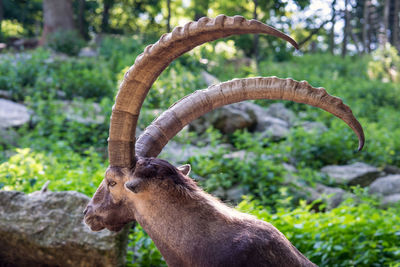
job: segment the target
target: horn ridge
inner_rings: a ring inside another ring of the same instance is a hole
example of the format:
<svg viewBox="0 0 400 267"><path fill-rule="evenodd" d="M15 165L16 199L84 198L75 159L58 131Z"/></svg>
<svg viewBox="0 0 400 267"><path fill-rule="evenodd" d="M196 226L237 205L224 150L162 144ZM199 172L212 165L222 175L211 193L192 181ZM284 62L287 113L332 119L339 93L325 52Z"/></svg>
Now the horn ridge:
<svg viewBox="0 0 400 267"><path fill-rule="evenodd" d="M185 126L195 119L216 108L229 104L252 99L283 99L306 104L323 109L334 115L344 121L356 134L359 140L359 150L361 150L365 139L363 130L361 125L354 116L350 108L340 98L329 95L324 88L315 88L305 81L298 82L290 78L286 79L282 79L275 77L256 77L252 78L236 79L211 86L206 89L196 91L186 96L172 105L169 109L160 115L145 131L137 140L137 155L144 157L156 157L167 143L172 138ZM203 94L208 101L199 101L199 94ZM158 139L156 138L162 134L164 138ZM146 138L151 135L153 139Z"/></svg>

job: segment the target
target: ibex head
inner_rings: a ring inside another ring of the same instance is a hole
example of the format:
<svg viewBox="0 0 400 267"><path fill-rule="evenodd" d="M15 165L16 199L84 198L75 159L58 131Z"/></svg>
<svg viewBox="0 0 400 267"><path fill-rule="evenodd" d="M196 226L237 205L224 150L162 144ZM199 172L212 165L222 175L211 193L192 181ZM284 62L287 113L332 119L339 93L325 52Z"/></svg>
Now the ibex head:
<svg viewBox="0 0 400 267"><path fill-rule="evenodd" d="M183 27L176 27L170 34L165 34L153 45L149 45L142 54L137 57L134 65L128 70L120 87L112 112L108 144L110 166L107 171L104 179L85 211L85 222L94 230L100 230L106 228L113 230L119 230L127 222L135 220L135 197L141 195L131 193L151 189L158 185L174 189L180 189L180 183L187 187L192 186L186 175L189 171L189 167L176 168L164 161L150 157L156 157L167 143L186 125L195 119L212 110L221 106L250 99L283 99L307 104L321 108L340 118L354 130L359 139L359 149L363 148L364 138L362 127L353 115L349 107L343 104L340 99L329 95L323 88L313 88L306 82L298 82L291 79L280 79L275 77L238 79L212 86L205 90L199 90L177 102L153 122L136 141L135 132L138 118L142 104L151 86L164 69L177 57L203 43L236 34L257 33L269 34L286 40L297 48L296 42L288 36L279 31L256 20L247 20L240 16L229 17L221 15L213 19L203 18L196 22L189 22Z"/></svg>

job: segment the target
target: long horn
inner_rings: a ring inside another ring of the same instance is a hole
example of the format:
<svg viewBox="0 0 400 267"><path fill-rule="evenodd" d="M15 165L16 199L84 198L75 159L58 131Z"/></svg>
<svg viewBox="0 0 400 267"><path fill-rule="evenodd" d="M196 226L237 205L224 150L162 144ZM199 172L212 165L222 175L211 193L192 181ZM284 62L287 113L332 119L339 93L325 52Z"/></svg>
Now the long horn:
<svg viewBox="0 0 400 267"><path fill-rule="evenodd" d="M202 90L198 90L178 101L162 114L149 126L139 138L137 142L137 155L144 157L156 157L162 150L169 140L175 136L182 128L195 119L216 108L226 105L246 100L257 99L280 99L303 103L323 109L341 119L352 128L358 137L359 141L358 151L362 149L364 144L364 133L362 127L352 113L351 109L343 103L341 99L334 96L329 95L324 88L314 88L305 81L298 82L292 79L282 79L275 77L257 77L255 78L237 79L211 86L207 89Z"/></svg>
<svg viewBox="0 0 400 267"><path fill-rule="evenodd" d="M247 20L240 16L228 17L224 15L220 15L213 19L205 17L196 22L190 22L182 27L177 27L170 33L162 35L161 37L155 44L147 46L143 53L137 57L134 64L126 73L120 86L112 112L110 127L108 146L110 166L129 167L134 166L135 144L135 134L137 122L141 107L146 96L150 88L156 79L167 66L176 58L195 47L207 42L234 35L253 33L262 33L272 35L283 39L287 41L297 48L297 43L288 36L281 32L256 20Z"/></svg>

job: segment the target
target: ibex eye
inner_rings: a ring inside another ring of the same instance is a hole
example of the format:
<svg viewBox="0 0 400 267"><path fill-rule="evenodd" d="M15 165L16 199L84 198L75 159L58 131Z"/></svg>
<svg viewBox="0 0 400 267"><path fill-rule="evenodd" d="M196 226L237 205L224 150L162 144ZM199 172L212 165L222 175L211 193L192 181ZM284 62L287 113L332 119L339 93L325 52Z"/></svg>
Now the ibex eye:
<svg viewBox="0 0 400 267"><path fill-rule="evenodd" d="M108 186L111 187L115 186L117 183L114 181L112 181L108 183Z"/></svg>

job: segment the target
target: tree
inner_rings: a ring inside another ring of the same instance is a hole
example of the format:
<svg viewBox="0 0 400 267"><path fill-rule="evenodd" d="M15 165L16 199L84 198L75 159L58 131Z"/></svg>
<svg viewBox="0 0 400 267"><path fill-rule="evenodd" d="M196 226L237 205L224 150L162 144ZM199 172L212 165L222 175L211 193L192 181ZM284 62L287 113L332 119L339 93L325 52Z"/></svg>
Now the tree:
<svg viewBox="0 0 400 267"><path fill-rule="evenodd" d="M347 45L349 33L350 14L348 8L348 0L345 0L345 4L344 17L345 22L343 32L342 51L342 57L345 57L347 53Z"/></svg>
<svg viewBox="0 0 400 267"><path fill-rule="evenodd" d="M72 4L70 0L56 0L58 1L50 0L43 0L43 20L44 24L42 37L41 44L45 43L47 35L53 32L61 30L74 30L74 25L72 8Z"/></svg>
<svg viewBox="0 0 400 267"><path fill-rule="evenodd" d="M391 41L392 45L398 49L400 52L399 35L399 30L400 32L399 26L400 28L399 21L400 3L400 1L399 0L395 0L394 2L393 15L393 24L392 30Z"/></svg>
<svg viewBox="0 0 400 267"><path fill-rule="evenodd" d="M2 37L2 28L1 26L4 14L3 16L3 5L2 0L0 0L0 41Z"/></svg>
<svg viewBox="0 0 400 267"><path fill-rule="evenodd" d="M369 17L369 12L370 0L365 0L364 3L363 10L363 14L362 33L363 51L365 53L369 53L370 51L370 47L369 42L368 35Z"/></svg>
<svg viewBox="0 0 400 267"><path fill-rule="evenodd" d="M334 29L335 29L336 17L336 10L335 6L336 4L336 0L333 0L331 5L332 13L331 22L330 39L329 38L330 42L329 47L331 54L334 54L335 44L335 39L334 41L335 36Z"/></svg>
<svg viewBox="0 0 400 267"><path fill-rule="evenodd" d="M170 32L171 30L170 22L171 18L171 0L167 0L167 13L168 11L167 18L167 24L166 26L167 32Z"/></svg>
<svg viewBox="0 0 400 267"><path fill-rule="evenodd" d="M102 15L101 32L103 33L107 33L110 31L109 22L110 15L110 11L113 6L115 2L114 0L103 0L103 10Z"/></svg>

